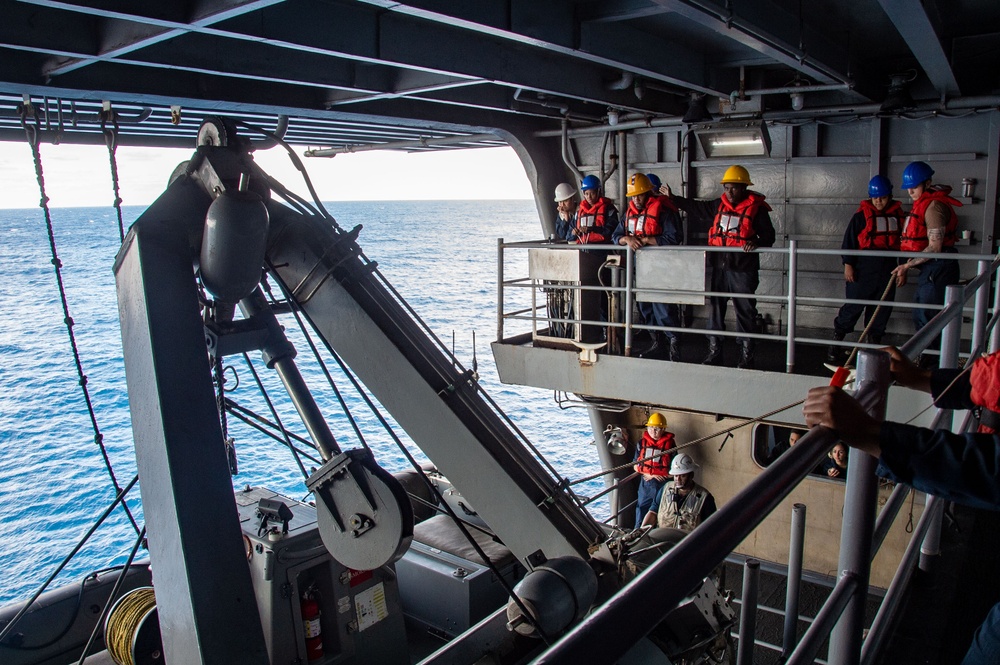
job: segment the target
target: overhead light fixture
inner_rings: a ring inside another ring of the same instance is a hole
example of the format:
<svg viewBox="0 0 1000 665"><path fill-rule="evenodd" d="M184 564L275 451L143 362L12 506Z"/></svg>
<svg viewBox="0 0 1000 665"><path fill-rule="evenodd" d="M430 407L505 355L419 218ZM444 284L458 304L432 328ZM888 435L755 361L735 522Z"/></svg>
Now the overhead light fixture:
<svg viewBox="0 0 1000 665"><path fill-rule="evenodd" d="M710 121L713 119L707 108L706 95L697 93L691 93L688 108L682 119L682 123L698 123Z"/></svg>
<svg viewBox="0 0 1000 665"><path fill-rule="evenodd" d="M711 158L716 157L770 156L771 142L766 124L762 121L756 122L723 122L703 125L694 129L697 136L707 157Z"/></svg>

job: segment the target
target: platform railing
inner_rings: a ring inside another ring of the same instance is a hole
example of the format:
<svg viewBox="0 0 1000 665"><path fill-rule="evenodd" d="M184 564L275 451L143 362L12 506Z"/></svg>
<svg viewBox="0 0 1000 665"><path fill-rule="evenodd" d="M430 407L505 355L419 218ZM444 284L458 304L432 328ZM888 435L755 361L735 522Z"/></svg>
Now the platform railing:
<svg viewBox="0 0 1000 665"><path fill-rule="evenodd" d="M658 624L756 528L809 473L838 440L835 431L815 426L713 515L623 589L542 654L534 663L546 665L586 662L616 662ZM916 562L918 549L925 545L940 506L931 496L868 636L863 640L862 625L857 618L863 606L871 562L882 540L881 530L874 518L877 494L873 492L875 459L852 449L845 499L845 517L841 540L841 578L808 632L789 656L787 663L810 663L826 635L831 635L830 663L874 662L901 607L899 599ZM956 332L961 325L965 303L990 286L991 277L1000 264L996 258L967 285L949 287L949 296L941 312L900 349L911 358L924 351L937 336L942 335L942 360L946 365L957 360ZM865 350L859 360L859 384L855 397L873 416L882 417L889 384L888 359L885 353ZM998 316L995 312L988 325L984 320L976 337L980 346L995 330ZM948 420L947 413L939 413L934 423L944 425ZM856 518L866 513L870 519Z"/></svg>
<svg viewBox="0 0 1000 665"><path fill-rule="evenodd" d="M939 311L945 306L901 300L882 301L844 298L839 283L836 295L804 293L800 283L803 276L829 273L802 269L801 257L836 257L849 256L913 258L913 253L866 250L847 250L800 248L795 240L789 241L787 248L757 248L756 253L783 256L782 269L762 268L760 273L784 284L785 292L780 294L758 293L753 294L700 290L660 289L643 286L643 291L671 296L697 296L735 298L752 298L765 306L770 303L784 310L784 320L777 320L777 331L772 333L710 330L706 328L673 326L667 327L632 321L635 300L634 269L636 252L626 247L611 245L574 245L533 242L506 243L498 239L498 273L497 340L504 340L508 322L529 321L533 330L544 329L556 324L592 326L621 331L624 338L625 355L631 355L632 339L636 331L655 331L772 341L785 345L786 372L793 372L796 362L796 344L842 347L845 351L855 347L875 349L881 344L840 341L811 335L800 323L800 310L804 307L821 307L835 308L847 303L862 305L885 305L897 310L911 311L916 309ZM617 252L623 256L621 269L626 275L622 286L587 286L571 283L541 283L522 274L511 276L504 265L514 255L536 248L554 249L562 251L594 251ZM622 299L622 315L619 320L606 321L581 318L576 312L570 317L553 316L542 303L506 311L505 302L511 294L524 289L608 294L617 293ZM964 264L976 262L976 276L989 272L991 276L997 272L994 255L940 253L922 253L920 258L956 260ZM972 320L972 345L979 341L984 322L991 309L988 290L980 290L967 312ZM642 252L740 252L740 248L678 246L643 247ZM992 303L994 311L1000 299L998 294ZM938 349L930 349L929 353L936 354ZM862 319L858 332L864 327Z"/></svg>

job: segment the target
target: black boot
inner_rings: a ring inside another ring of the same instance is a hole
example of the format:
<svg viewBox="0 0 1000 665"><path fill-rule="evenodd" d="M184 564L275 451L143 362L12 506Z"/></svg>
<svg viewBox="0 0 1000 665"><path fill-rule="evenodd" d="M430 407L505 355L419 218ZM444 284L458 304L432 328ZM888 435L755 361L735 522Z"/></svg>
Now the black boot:
<svg viewBox="0 0 1000 665"><path fill-rule="evenodd" d="M708 339L709 345L708 352L701 364L710 365L721 365L723 361L723 355L722 342L720 338L715 336L709 336Z"/></svg>
<svg viewBox="0 0 1000 665"><path fill-rule="evenodd" d="M843 356L843 347L830 345L827 350L826 362L835 365L839 365ZM834 341L843 341L846 336L846 333L839 331L834 331Z"/></svg>
<svg viewBox="0 0 1000 665"><path fill-rule="evenodd" d="M744 339L741 343L741 354L737 366L738 369L752 369L755 367L753 342Z"/></svg>
<svg viewBox="0 0 1000 665"><path fill-rule="evenodd" d="M668 345L663 333L657 332L652 333L653 340L651 345L638 354L640 358L645 358L649 359L654 358L661 358L666 354Z"/></svg>
<svg viewBox="0 0 1000 665"><path fill-rule="evenodd" d="M668 360L674 362L680 362L681 360L679 348L679 339L675 336L669 338Z"/></svg>

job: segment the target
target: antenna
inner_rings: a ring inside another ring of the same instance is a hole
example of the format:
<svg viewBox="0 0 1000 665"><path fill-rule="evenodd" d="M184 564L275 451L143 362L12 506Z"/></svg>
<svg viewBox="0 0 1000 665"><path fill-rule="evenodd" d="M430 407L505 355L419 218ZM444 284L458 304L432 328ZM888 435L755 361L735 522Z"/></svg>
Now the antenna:
<svg viewBox="0 0 1000 665"><path fill-rule="evenodd" d="M473 343L473 357L472 361L473 379L478 381L479 377L478 370L478 365L476 353L476 335L475 330L472 331Z"/></svg>

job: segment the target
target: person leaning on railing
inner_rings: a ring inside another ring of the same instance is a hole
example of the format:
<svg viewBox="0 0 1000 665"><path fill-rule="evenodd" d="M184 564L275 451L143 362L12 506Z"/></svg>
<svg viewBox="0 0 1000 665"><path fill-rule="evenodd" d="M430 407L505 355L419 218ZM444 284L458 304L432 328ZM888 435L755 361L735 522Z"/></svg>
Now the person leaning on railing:
<svg viewBox="0 0 1000 665"><path fill-rule="evenodd" d="M891 374L899 385L931 393L938 408L953 409L982 408L989 415L981 419L978 433L957 434L943 429L934 430L893 422L879 422L867 414L859 403L839 388L826 386L811 389L803 405L803 414L808 427L819 425L833 429L846 444L879 458L879 475L910 485L916 489L945 499L977 508L1000 510L1000 439L994 426L1000 421L996 412L1000 410L1000 354L996 353L976 360L969 372L955 369L922 369L908 359L897 349L891 347ZM994 665L1000 662L1000 602L991 609L977 630L962 665Z"/></svg>

